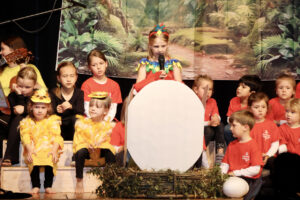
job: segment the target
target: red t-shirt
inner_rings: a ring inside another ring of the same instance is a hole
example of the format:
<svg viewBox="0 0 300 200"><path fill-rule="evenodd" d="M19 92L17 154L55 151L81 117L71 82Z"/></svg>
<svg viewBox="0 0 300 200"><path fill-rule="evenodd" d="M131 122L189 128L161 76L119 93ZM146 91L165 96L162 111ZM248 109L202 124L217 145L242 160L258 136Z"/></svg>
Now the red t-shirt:
<svg viewBox="0 0 300 200"><path fill-rule="evenodd" d="M236 112L237 111L247 109L247 106L243 107L241 107L240 97L239 99L239 97L235 97L230 100L230 104L228 108L227 116L230 117L232 113Z"/></svg>
<svg viewBox="0 0 300 200"><path fill-rule="evenodd" d="M112 131L111 135L111 139L110 142L112 145L119 146L124 146L125 136L125 129L124 125L120 122L117 122L115 126Z"/></svg>
<svg viewBox="0 0 300 200"><path fill-rule="evenodd" d="M279 129L281 138L280 139L280 144L286 144L288 152L293 153L300 155L300 127L298 128L292 128L287 125L288 124L284 124L279 127Z"/></svg>
<svg viewBox="0 0 300 200"><path fill-rule="evenodd" d="M106 83L102 84L97 83L92 77L88 79L82 84L81 90L83 90L84 94L84 101L90 101L90 99L88 96L90 93L98 91L103 91L108 92L112 100L112 103L122 103L122 100L120 88L118 83L109 78L108 77Z"/></svg>
<svg viewBox="0 0 300 200"><path fill-rule="evenodd" d="M260 150L259 149L258 145L254 139L251 139L251 140L245 143L241 143L237 140L232 141L228 146L224 157L222 162L228 164L229 168L228 173L229 173L235 170L239 170L248 168L252 166L256 166L258 165L263 166L262 154ZM252 178L254 179L259 178L261 174L261 170L260 169L260 173L255 176L248 178Z"/></svg>
<svg viewBox="0 0 300 200"><path fill-rule="evenodd" d="M216 114L219 115L219 113L217 105L216 100L212 98L210 98L206 101L205 112L205 121L210 121L212 116Z"/></svg>
<svg viewBox="0 0 300 200"><path fill-rule="evenodd" d="M286 120L285 113L285 108L281 103L280 105L279 97L276 97L269 100L269 110L267 114L266 118L271 120L274 121Z"/></svg>
<svg viewBox="0 0 300 200"><path fill-rule="evenodd" d="M279 141L279 130L277 126L273 121L267 119L266 118L264 122L256 123L250 133L251 138L253 138L257 143L260 148L260 151L263 153L267 153L269 150L273 142Z"/></svg>
<svg viewBox="0 0 300 200"><path fill-rule="evenodd" d="M296 90L295 98L300 98L300 81L297 85Z"/></svg>

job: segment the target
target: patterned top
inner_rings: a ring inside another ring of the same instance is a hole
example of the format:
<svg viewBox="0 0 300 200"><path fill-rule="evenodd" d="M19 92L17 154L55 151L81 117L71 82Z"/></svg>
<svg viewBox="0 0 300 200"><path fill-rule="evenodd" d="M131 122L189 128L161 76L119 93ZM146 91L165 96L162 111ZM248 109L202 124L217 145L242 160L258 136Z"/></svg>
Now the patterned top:
<svg viewBox="0 0 300 200"><path fill-rule="evenodd" d="M63 139L61 136L60 126L61 120L60 116L54 115L49 116L49 117L39 121L34 120L28 116L20 122L20 132L21 140L23 145L31 144L34 150L34 154L32 156L33 162L27 164L31 173L33 166L43 166L47 165L53 167L53 173L56 174L56 163L53 163L52 156L48 156L52 149L55 143L59 143L59 149L63 149ZM24 151L24 155L26 155L28 151Z"/></svg>
<svg viewBox="0 0 300 200"><path fill-rule="evenodd" d="M146 72L148 72L152 71L152 73L156 73L156 72L160 71L160 69L159 62L151 61L146 58L142 58L139 63L138 67L136 69L137 72L141 66L145 65L146 67ZM167 73L169 73L169 71L173 71L173 66L177 66L178 68L182 69L182 67L180 63L177 59L169 59L171 60L166 60L164 66L164 71Z"/></svg>
<svg viewBox="0 0 300 200"><path fill-rule="evenodd" d="M112 132L113 126L114 123L108 121L96 122L92 121L92 119L79 115L75 116L78 118L75 124L75 131L73 143L73 152L75 153L79 150L83 148L89 148L90 144L93 148L98 148L109 149L114 155L115 153L115 149L110 143L110 133Z"/></svg>

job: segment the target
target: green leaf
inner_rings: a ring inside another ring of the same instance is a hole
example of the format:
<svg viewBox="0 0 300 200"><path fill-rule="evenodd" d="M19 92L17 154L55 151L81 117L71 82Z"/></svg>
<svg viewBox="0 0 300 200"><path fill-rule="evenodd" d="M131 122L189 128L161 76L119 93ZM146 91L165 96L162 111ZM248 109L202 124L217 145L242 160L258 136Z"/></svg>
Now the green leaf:
<svg viewBox="0 0 300 200"><path fill-rule="evenodd" d="M76 37L78 35L78 31L75 25L72 20L67 19L64 24L63 27L66 31L67 32L72 35Z"/></svg>

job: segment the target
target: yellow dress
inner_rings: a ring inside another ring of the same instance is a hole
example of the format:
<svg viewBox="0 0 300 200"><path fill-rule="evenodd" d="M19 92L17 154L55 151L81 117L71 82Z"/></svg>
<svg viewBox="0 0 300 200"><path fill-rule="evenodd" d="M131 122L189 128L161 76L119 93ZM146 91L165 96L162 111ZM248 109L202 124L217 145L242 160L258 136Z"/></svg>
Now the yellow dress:
<svg viewBox="0 0 300 200"><path fill-rule="evenodd" d="M20 133L21 139L23 146L30 144L33 146L34 152L32 155L33 163L27 163L30 172L30 174L34 166L49 166L53 167L53 172L55 176L56 173L57 164L52 162L52 155L49 155L55 143L59 143L59 149L63 149L63 139L61 136L60 126L61 122L61 118L56 115L52 115L40 121L35 121L28 116L20 122ZM24 150L24 157L28 153Z"/></svg>
<svg viewBox="0 0 300 200"><path fill-rule="evenodd" d="M110 135L112 131L113 127L113 123L108 121L96 122L93 121L89 118L83 116L77 115L76 117L78 118L75 124L75 131L73 143L73 152L75 153L79 150L83 148L87 148L87 150L91 144L94 148L96 148L109 149L114 155L115 153L115 149L110 143ZM100 145L96 145L99 141L103 140L104 138L104 140Z"/></svg>

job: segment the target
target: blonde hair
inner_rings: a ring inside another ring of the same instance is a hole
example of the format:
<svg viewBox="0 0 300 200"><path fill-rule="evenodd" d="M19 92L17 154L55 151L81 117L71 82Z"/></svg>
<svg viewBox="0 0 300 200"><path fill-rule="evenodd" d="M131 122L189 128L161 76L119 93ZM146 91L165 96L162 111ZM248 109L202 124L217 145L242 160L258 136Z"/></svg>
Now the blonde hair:
<svg viewBox="0 0 300 200"><path fill-rule="evenodd" d="M296 90L296 84L295 77L289 73L286 72L282 73L277 77L275 82L276 84L276 90L281 81L286 80L290 82L292 86L294 91Z"/></svg>
<svg viewBox="0 0 300 200"><path fill-rule="evenodd" d="M286 104L285 107L286 109L290 109L291 111L298 112L299 116L300 114L300 99L296 98L294 98L290 99Z"/></svg>
<svg viewBox="0 0 300 200"><path fill-rule="evenodd" d="M89 105L91 106L95 105L99 108L103 106L104 106L105 109L110 109L111 103L111 98L108 96L102 99L96 98L91 98Z"/></svg>
<svg viewBox="0 0 300 200"><path fill-rule="evenodd" d="M149 39L148 44L148 46L152 46L154 42L154 41L156 38L160 38L161 39L167 43L168 43L169 39L169 34L162 34L164 33L158 34L157 33L153 34L151 33L156 32L155 29L154 27L154 29L150 31L148 41ZM152 48L148 48L148 59L153 57L153 53L151 49ZM168 54L166 51L166 56L168 56ZM168 33L167 30L166 32Z"/></svg>
<svg viewBox="0 0 300 200"><path fill-rule="evenodd" d="M77 75L77 69L74 64L70 61L65 61L61 63L60 63L57 68L57 76L60 76L61 70L63 68L69 66L73 67L75 69L76 77ZM58 87L57 87L52 90L55 95L60 99L62 99L61 86L61 85L57 80L57 83ZM75 85L74 86L75 88Z"/></svg>
<svg viewBox="0 0 300 200"><path fill-rule="evenodd" d="M193 84L192 88L194 89L199 87L201 83L201 81L205 80L208 81L210 81L213 85L213 79L209 76L205 74L201 74L197 76L194 81Z"/></svg>
<svg viewBox="0 0 300 200"><path fill-rule="evenodd" d="M258 93L253 93L249 96L248 101L248 106L251 107L254 102L257 102L263 100L266 104L268 107L268 103L269 99L267 95L265 93L261 92L256 92Z"/></svg>
<svg viewBox="0 0 300 200"><path fill-rule="evenodd" d="M32 80L34 81L34 85L37 81L37 75L35 71L32 67L28 66L27 66L23 68L18 72L17 76L17 80L19 78Z"/></svg>
<svg viewBox="0 0 300 200"><path fill-rule="evenodd" d="M230 116L229 121L231 125L234 121L235 121L243 125L248 125L250 129L250 131L253 127L255 123L255 119L253 113L249 112L251 111L245 110L242 110L235 112Z"/></svg>

